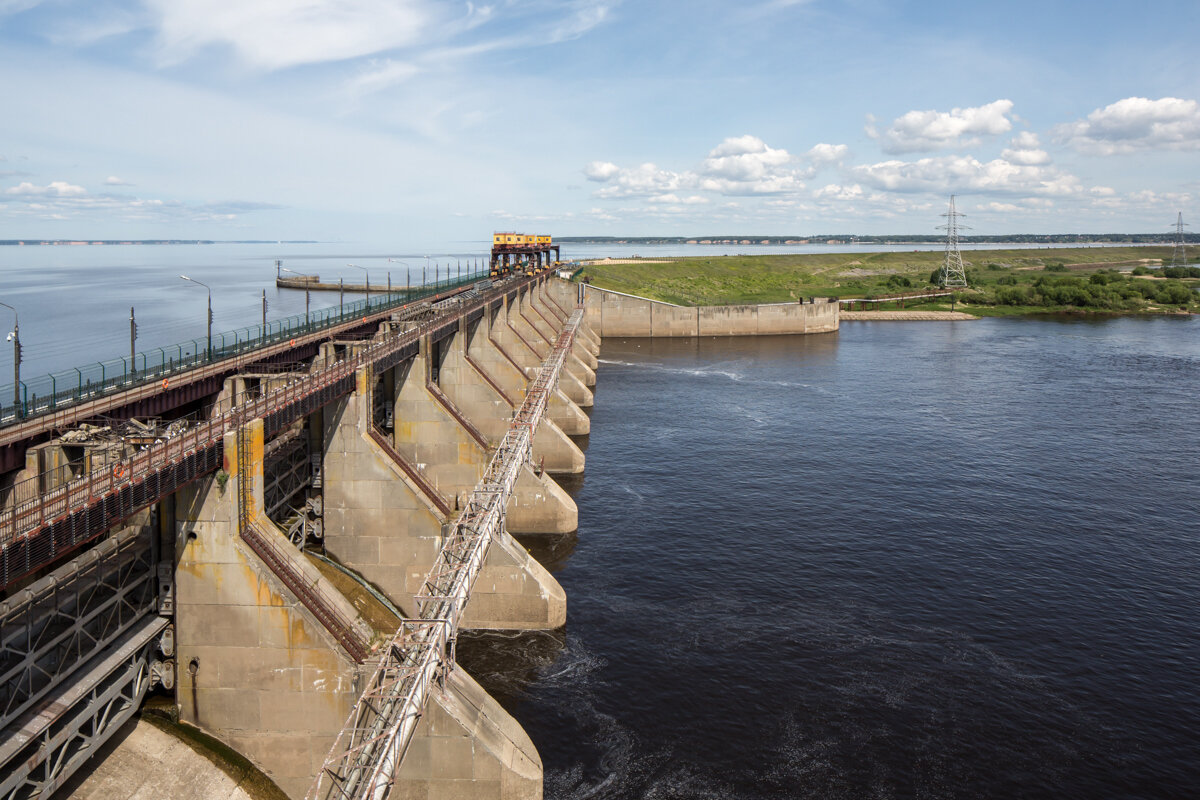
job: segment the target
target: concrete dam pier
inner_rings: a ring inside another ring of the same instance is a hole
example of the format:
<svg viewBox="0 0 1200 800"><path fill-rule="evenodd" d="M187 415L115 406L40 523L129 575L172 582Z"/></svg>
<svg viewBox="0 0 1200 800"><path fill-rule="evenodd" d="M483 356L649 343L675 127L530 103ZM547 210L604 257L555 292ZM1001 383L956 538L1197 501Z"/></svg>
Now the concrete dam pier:
<svg viewBox="0 0 1200 800"><path fill-rule="evenodd" d="M729 335L837 330L836 302L691 310L566 282L543 274L470 284L417 303L408 297L355 307L320 330L303 329L198 368L203 376L162 379L155 420L146 422L147 387L119 387L102 401L110 418L130 420L119 436L82 423L95 415L60 408L53 430L46 420L28 419L0 430L0 445L22 450L24 466L0 483L0 576L3 580L0 716L0 797L48 797L135 714L149 692L170 697L181 721L199 728L247 758L292 798L372 797L534 799L542 797L542 760L520 725L454 662L455 635L460 629L551 630L566 624L567 596L555 579L511 534L562 535L577 529L578 509L554 477L583 474L586 458L573 437L587 435L602 336Z"/></svg>

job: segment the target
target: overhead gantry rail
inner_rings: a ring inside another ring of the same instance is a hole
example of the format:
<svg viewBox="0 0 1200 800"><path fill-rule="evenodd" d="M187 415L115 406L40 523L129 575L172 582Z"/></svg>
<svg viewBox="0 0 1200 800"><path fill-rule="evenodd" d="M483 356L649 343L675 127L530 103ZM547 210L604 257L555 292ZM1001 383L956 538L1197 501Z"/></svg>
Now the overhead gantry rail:
<svg viewBox="0 0 1200 800"><path fill-rule="evenodd" d="M454 646L459 623L490 545L504 530L506 506L520 471L529 460L534 432L541 420L584 313L577 307L567 320L484 474L445 540L417 598L420 619L405 620L382 650L380 661L310 789L307 800L383 800L389 792L435 682L444 679L454 667Z"/></svg>
<svg viewBox="0 0 1200 800"><path fill-rule="evenodd" d="M355 371L366 364L383 370L415 354L421 336L440 337L456 330L461 316L482 313L484 308L538 279L520 278L477 294L472 300L456 304L431 319L357 349L355 354L334 362L313 373L296 374L294 380L263 396L241 402L229 411L153 445L103 471L94 471L47 491L40 491L39 475L13 487L17 502L0 512L0 591L92 540L143 509L191 481L222 466L224 434L238 429L245 421L262 417L268 438L300 418L355 389Z"/></svg>

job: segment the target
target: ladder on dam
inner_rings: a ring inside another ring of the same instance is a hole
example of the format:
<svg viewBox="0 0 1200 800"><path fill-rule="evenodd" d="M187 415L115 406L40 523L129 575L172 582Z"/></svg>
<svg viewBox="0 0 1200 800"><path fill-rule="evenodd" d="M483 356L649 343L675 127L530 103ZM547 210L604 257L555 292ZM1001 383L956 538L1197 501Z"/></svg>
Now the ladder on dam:
<svg viewBox="0 0 1200 800"><path fill-rule="evenodd" d="M534 433L543 416L584 313L578 307L571 313L483 475L447 537L417 597L420 619L405 620L381 651L379 662L308 793L307 800L335 800L339 798L382 800L387 796L430 697L432 685L443 682L454 666L456 635L475 580L492 542L504 532L506 506L522 467L529 461Z"/></svg>

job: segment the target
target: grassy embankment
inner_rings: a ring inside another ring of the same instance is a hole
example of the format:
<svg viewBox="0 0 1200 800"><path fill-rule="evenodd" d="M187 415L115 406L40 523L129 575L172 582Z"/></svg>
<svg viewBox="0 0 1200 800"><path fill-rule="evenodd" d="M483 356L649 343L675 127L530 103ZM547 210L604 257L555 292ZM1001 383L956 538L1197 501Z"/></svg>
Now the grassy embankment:
<svg viewBox="0 0 1200 800"><path fill-rule="evenodd" d="M592 264L582 272L597 286L683 305L750 304L793 301L808 296L868 298L932 288L931 275L940 267L945 255L939 251L881 253L855 253L696 257L673 260L669 263ZM1200 280L1162 279L1160 261L1171 257L1171 247L1089 247L1083 248L968 251L964 253L971 290L958 293L956 308L977 315L1006 315L1065 311L1162 313L1200 310L1200 296L1192 290ZM938 300L905 302L907 309L948 310L951 304ZM879 309L898 309L898 304L880 303ZM1130 275L1133 268L1150 275Z"/></svg>

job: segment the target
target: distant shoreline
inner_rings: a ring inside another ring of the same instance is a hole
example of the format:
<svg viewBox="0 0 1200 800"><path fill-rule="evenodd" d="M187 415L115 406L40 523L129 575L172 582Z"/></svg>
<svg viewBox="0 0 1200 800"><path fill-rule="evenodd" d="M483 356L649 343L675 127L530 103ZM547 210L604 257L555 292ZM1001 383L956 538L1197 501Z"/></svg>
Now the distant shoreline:
<svg viewBox="0 0 1200 800"><path fill-rule="evenodd" d="M320 244L315 240L202 240L180 239L146 240L78 240L56 239L11 239L9 240L0 240L0 246L118 246L141 245L212 245L235 244L265 244L269 245L286 244Z"/></svg>
<svg viewBox="0 0 1200 800"><path fill-rule="evenodd" d="M898 236L825 235L800 237L796 236L623 237L555 237L555 242L566 244L615 245L685 245L708 246L769 246L882 245L895 246L945 244L945 235L916 235ZM1118 246L1141 245L1171 245L1174 239L1163 233L1108 233L1104 234L1020 234L959 236L960 244L1021 245L1033 244ZM1185 234L1186 244L1200 244L1200 234Z"/></svg>

